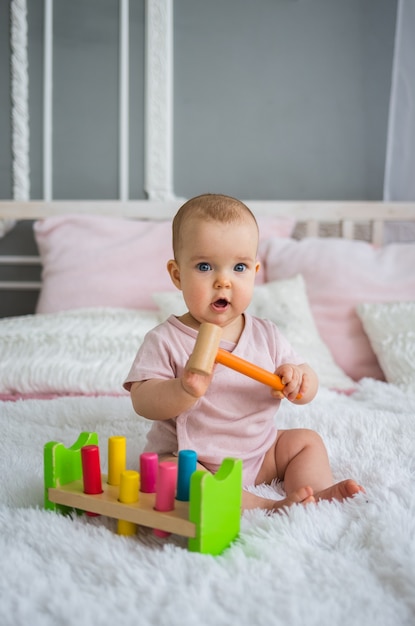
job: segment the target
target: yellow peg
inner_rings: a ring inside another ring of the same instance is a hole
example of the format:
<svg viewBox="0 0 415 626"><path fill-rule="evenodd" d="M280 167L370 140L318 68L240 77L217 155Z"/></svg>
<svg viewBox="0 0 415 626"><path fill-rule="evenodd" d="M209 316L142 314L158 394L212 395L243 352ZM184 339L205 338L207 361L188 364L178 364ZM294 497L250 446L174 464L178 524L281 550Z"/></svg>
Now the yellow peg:
<svg viewBox="0 0 415 626"><path fill-rule="evenodd" d="M139 497L140 478L138 472L131 470L125 470L121 472L120 481L119 501L124 504L131 504L137 502ZM117 530L118 534L128 536L134 535L136 532L136 524L125 520L118 520L118 525Z"/></svg>
<svg viewBox="0 0 415 626"><path fill-rule="evenodd" d="M121 474L126 468L126 438L122 436L113 436L108 439L108 478L107 480L108 484L116 486L120 485L120 478Z"/></svg>

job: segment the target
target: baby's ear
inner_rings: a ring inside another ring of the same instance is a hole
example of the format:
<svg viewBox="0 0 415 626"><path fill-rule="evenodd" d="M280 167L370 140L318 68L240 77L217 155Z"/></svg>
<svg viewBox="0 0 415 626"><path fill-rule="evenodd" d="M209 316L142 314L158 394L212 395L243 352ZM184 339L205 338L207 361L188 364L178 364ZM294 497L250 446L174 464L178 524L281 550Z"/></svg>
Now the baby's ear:
<svg viewBox="0 0 415 626"><path fill-rule="evenodd" d="M180 269L177 263L174 259L172 259L167 262L167 270L174 285L179 289L181 289Z"/></svg>

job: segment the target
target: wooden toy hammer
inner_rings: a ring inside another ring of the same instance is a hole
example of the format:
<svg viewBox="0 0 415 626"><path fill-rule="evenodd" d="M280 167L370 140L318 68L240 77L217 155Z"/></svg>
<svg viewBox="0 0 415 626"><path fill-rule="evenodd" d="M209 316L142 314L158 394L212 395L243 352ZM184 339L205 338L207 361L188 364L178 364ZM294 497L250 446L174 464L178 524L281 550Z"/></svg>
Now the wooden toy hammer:
<svg viewBox="0 0 415 626"><path fill-rule="evenodd" d="M215 362L219 363L237 371L269 386L277 390L282 391L284 386L279 376L234 355L226 350L219 348L222 331L221 327L210 323L202 323L199 332L192 355L190 357L188 365L188 369L193 372L207 375L211 373Z"/></svg>

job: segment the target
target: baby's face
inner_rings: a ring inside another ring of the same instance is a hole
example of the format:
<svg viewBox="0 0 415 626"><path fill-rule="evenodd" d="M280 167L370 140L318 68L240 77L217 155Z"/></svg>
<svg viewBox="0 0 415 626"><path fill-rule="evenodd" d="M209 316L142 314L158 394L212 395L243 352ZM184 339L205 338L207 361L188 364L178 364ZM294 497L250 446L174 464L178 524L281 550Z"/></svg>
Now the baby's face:
<svg viewBox="0 0 415 626"><path fill-rule="evenodd" d="M256 273L260 265L256 259L258 240L257 227L253 220L248 217L242 221L227 224L197 219L190 219L184 224L181 239L182 243L177 260L177 270L179 277L178 287L182 290L184 299L192 316L199 322L209 322L225 327L238 320L251 301Z"/></svg>

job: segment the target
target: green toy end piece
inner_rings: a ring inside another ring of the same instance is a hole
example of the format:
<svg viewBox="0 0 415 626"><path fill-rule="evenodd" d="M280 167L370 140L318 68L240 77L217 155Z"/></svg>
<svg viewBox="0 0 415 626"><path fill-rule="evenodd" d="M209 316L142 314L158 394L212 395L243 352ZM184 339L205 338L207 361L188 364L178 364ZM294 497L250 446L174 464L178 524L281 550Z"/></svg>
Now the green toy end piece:
<svg viewBox="0 0 415 626"><path fill-rule="evenodd" d="M196 525L197 533L196 538L189 538L188 547L190 551L216 555L221 554L239 534L240 528L242 493L242 460L226 458L222 463L217 473L213 475L206 471L198 470L192 475L190 485L189 518Z"/></svg>
<svg viewBox="0 0 415 626"><path fill-rule="evenodd" d="M59 487L82 478L82 471L81 448L84 446L93 444L98 446L98 437L97 433L89 432L82 432L75 443L69 448L65 447L64 444L52 441L48 443L44 446L44 503L46 509L67 513L69 508L52 502L48 499L48 492L49 488Z"/></svg>

